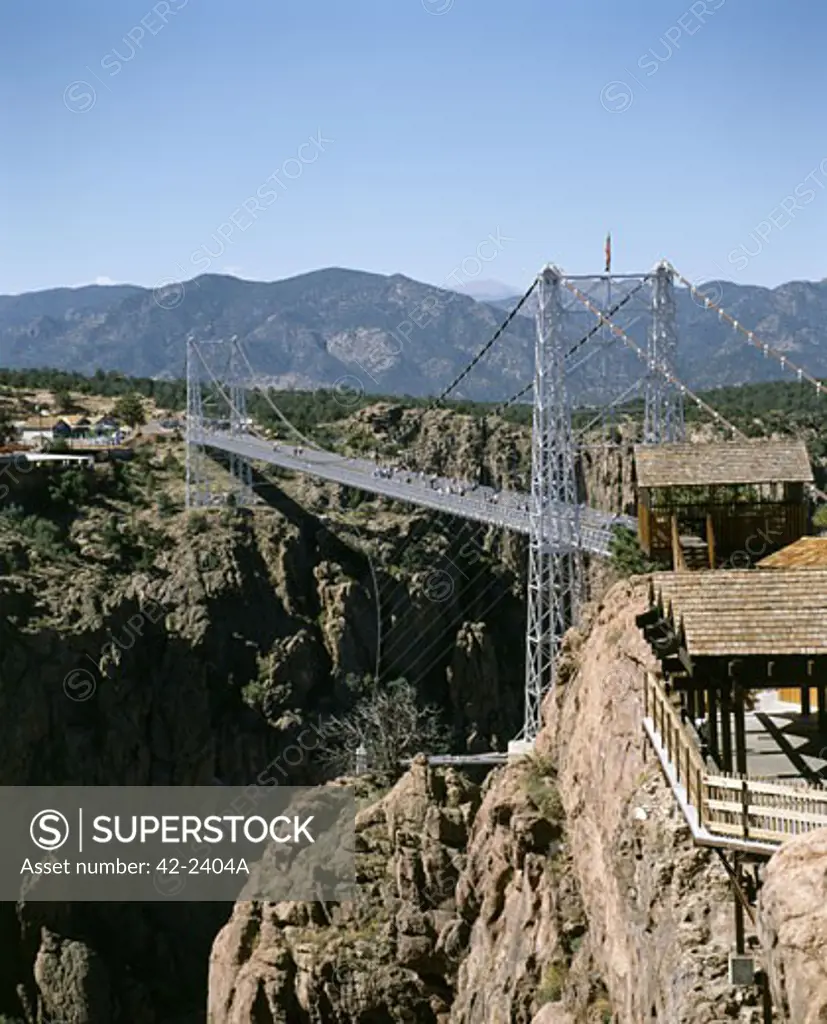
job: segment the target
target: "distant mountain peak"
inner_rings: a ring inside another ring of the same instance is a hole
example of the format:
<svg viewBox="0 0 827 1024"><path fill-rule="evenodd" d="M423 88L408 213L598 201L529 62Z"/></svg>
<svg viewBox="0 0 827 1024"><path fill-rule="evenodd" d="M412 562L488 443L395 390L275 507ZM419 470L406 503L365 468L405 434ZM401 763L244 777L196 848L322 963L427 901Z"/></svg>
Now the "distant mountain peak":
<svg viewBox="0 0 827 1024"><path fill-rule="evenodd" d="M496 280L476 280L463 283L451 289L479 301L488 302L494 302L506 299L520 293L520 289Z"/></svg>

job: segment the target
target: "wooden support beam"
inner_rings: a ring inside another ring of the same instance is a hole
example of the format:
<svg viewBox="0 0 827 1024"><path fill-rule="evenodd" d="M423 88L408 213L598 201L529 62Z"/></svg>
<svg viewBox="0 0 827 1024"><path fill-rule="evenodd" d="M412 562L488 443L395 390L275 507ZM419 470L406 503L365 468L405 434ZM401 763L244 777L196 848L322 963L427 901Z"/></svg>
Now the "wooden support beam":
<svg viewBox="0 0 827 1024"><path fill-rule="evenodd" d="M722 686L720 693L721 697L721 749L723 770L730 773L734 771L732 737L732 703L730 687L728 682Z"/></svg>
<svg viewBox="0 0 827 1024"><path fill-rule="evenodd" d="M742 901L741 876L741 857L737 851L733 853L734 894L736 950L737 955L744 955L746 949L745 942L745 923L744 906Z"/></svg>
<svg viewBox="0 0 827 1024"><path fill-rule="evenodd" d="M716 569L716 553L715 544L714 523L712 514L708 513L706 517L706 528L708 552L709 569Z"/></svg>
<svg viewBox="0 0 827 1024"><path fill-rule="evenodd" d="M827 731L827 708L825 708L825 697L827 694L827 688L822 684L817 687L818 717L818 725L819 733L823 736Z"/></svg>
<svg viewBox="0 0 827 1024"><path fill-rule="evenodd" d="M680 542L680 538L678 526L677 515L673 514L671 517L671 540L673 560L673 567L674 571L686 571L686 566L683 551Z"/></svg>
<svg viewBox="0 0 827 1024"><path fill-rule="evenodd" d="M643 629L643 628L655 625L659 620L659 613L655 607L650 607L647 611L637 615L635 621L638 628Z"/></svg>
<svg viewBox="0 0 827 1024"><path fill-rule="evenodd" d="M735 749L735 770L741 775L747 775L746 729L745 725L744 690L738 685L735 690L734 699Z"/></svg>
<svg viewBox="0 0 827 1024"><path fill-rule="evenodd" d="M809 686L801 687L801 715L808 719L811 713L810 690Z"/></svg>
<svg viewBox="0 0 827 1024"><path fill-rule="evenodd" d="M721 762L718 723L718 712L719 702L717 688L714 683L711 682L708 687L708 698L707 702L708 716L709 740L710 752L716 763L720 766Z"/></svg>

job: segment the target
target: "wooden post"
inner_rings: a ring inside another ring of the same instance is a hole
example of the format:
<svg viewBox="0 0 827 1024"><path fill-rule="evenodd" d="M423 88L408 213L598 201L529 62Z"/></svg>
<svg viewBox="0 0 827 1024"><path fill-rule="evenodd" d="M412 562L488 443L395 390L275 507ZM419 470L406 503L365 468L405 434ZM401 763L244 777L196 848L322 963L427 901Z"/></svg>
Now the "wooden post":
<svg viewBox="0 0 827 1024"><path fill-rule="evenodd" d="M825 708L825 693L827 688L822 684L817 687L818 717L818 732L823 736L827 730L827 708Z"/></svg>
<svg viewBox="0 0 827 1024"><path fill-rule="evenodd" d="M716 565L716 561L715 540L713 518L711 512L706 515L706 527L708 551L709 569L715 569Z"/></svg>
<svg viewBox="0 0 827 1024"><path fill-rule="evenodd" d="M733 663L731 669L733 676L735 735L736 771L742 775L747 775L747 761L745 715L745 709L744 704L745 694L739 674L740 666Z"/></svg>
<svg viewBox="0 0 827 1024"><path fill-rule="evenodd" d="M809 718L811 712L810 699L810 686L801 687L801 712L803 717Z"/></svg>
<svg viewBox="0 0 827 1024"><path fill-rule="evenodd" d="M708 690L708 699L707 703L708 713L709 745L711 754L716 763L720 765L720 751L718 727L718 700L717 689L714 683L710 683Z"/></svg>
<svg viewBox="0 0 827 1024"><path fill-rule="evenodd" d="M731 709L732 701L729 679L721 688L721 739L723 768L726 772L733 773L732 727Z"/></svg>
<svg viewBox="0 0 827 1024"><path fill-rule="evenodd" d="M744 909L741 900L740 886L741 880L741 859L739 853L735 852L733 855L733 862L734 876L733 885L734 889L735 913L736 951L739 955L745 954L745 932Z"/></svg>
<svg viewBox="0 0 827 1024"><path fill-rule="evenodd" d="M680 540L677 517L676 513L671 515L671 536L673 559L673 565L674 571L686 571L686 566Z"/></svg>
<svg viewBox="0 0 827 1024"><path fill-rule="evenodd" d="M696 808L698 816L698 825L703 828L704 816L703 812L704 798L703 775L700 769L696 769L696 781L698 798Z"/></svg>

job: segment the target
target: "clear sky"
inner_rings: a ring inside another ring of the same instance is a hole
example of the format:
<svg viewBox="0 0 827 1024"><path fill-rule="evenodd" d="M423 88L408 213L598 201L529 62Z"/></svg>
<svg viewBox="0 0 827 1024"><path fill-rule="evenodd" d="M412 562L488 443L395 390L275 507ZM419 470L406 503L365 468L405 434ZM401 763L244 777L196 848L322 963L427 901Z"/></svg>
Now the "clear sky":
<svg viewBox="0 0 827 1024"><path fill-rule="evenodd" d="M209 271L268 281L331 265L402 274L437 284L492 279L523 286L546 261L575 274L602 270L605 231L612 229L614 270L637 273L666 255L689 278L721 277L761 285L827 277L827 138L825 126L827 7L823 0L509 0L37 0L5 6L1 47L3 158L0 167L0 293L109 280L152 286Z"/></svg>

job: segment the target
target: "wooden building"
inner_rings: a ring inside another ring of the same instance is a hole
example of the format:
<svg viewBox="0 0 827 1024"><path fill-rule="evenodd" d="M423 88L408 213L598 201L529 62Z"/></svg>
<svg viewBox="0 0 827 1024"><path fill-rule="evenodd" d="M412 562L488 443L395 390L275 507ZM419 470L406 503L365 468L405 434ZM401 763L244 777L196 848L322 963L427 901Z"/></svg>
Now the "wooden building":
<svg viewBox="0 0 827 1024"><path fill-rule="evenodd" d="M758 569L783 569L787 568L827 570L827 536L811 537L804 537L757 563ZM798 702L800 697L799 691L788 688L781 688L778 692L779 699L792 703ZM810 692L810 706L820 707L817 691L813 688Z"/></svg>
<svg viewBox="0 0 827 1024"><path fill-rule="evenodd" d="M807 536L759 561L756 567L761 569L800 568L804 569L815 568L827 569L827 536Z"/></svg>
<svg viewBox="0 0 827 1024"><path fill-rule="evenodd" d="M638 527L640 544L646 554L655 559L671 559L674 568L716 568L725 565L743 569L777 549L795 542L809 531L809 501L804 487L814 479L804 442L789 440L751 440L705 444L635 445L635 467L638 502Z"/></svg>
<svg viewBox="0 0 827 1024"><path fill-rule="evenodd" d="M648 609L637 618L672 687L680 693L688 715L694 719L708 717L710 752L723 770L746 773L746 753L744 725L746 691L785 688L800 695L803 714L810 714L810 694L814 689L819 697L819 731L827 732L827 708L823 699L827 683L827 569L734 570L652 574Z"/></svg>

